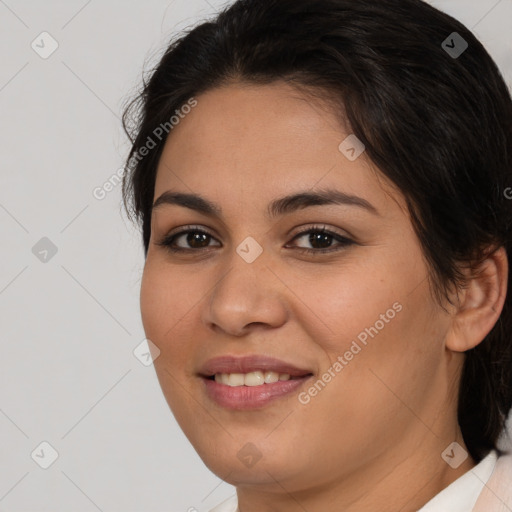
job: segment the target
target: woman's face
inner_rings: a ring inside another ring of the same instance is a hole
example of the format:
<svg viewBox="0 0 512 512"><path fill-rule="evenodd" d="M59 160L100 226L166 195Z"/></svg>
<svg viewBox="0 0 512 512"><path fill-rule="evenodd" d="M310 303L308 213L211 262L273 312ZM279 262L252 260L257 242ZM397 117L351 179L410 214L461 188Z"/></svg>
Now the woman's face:
<svg viewBox="0 0 512 512"><path fill-rule="evenodd" d="M454 410L461 355L446 350L443 342L451 320L431 297L425 262L402 196L370 163L354 142L344 130L333 113L283 83L264 86L229 85L197 97L197 106L176 125L167 140L158 168L154 200L166 192L199 196L219 210L209 211L196 199L162 201L152 212L151 238L141 286L141 312L146 335L161 351L155 366L162 390L180 426L208 467L227 481L240 486L256 484L290 492L341 481L370 468L397 466L406 460L421 468L426 456L437 458L456 435L456 416L443 411ZM300 198L278 201L286 196L323 193L324 199ZM165 237L189 230L169 241L170 247L158 245Z"/></svg>

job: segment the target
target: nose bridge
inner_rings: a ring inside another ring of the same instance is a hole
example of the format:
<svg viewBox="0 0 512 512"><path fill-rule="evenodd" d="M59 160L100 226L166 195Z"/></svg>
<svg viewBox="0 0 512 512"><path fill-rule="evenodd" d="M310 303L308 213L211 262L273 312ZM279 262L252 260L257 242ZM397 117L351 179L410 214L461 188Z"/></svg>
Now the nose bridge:
<svg viewBox="0 0 512 512"><path fill-rule="evenodd" d="M247 290L250 292L247 296L253 296L252 300L262 292L258 284L267 289L271 284L266 282L268 271L266 267L269 261L269 253L263 249L263 241L264 235L251 236L246 233L238 237L226 258L226 267L228 271L215 287L222 292L223 288L228 287L238 292L246 290L250 283L252 290ZM243 293L239 297L245 296Z"/></svg>

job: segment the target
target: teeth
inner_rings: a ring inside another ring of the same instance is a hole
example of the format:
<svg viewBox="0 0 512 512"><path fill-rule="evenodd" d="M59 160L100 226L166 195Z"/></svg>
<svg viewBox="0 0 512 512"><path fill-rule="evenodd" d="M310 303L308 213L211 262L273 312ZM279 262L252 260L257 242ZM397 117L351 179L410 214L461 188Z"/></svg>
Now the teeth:
<svg viewBox="0 0 512 512"><path fill-rule="evenodd" d="M267 371L264 375L264 379L265 383L273 383L278 381L279 379L279 374L276 372L271 371Z"/></svg>
<svg viewBox="0 0 512 512"><path fill-rule="evenodd" d="M277 382L290 380L291 376L288 374L281 374L271 371L255 371L244 374L240 373L226 374L225 373L219 374L215 374L215 382L227 385L232 387L247 386L256 386L264 384L269 384Z"/></svg>
<svg viewBox="0 0 512 512"><path fill-rule="evenodd" d="M245 379L244 374L235 373L233 374L229 374L227 384L232 387L245 385L244 384Z"/></svg>
<svg viewBox="0 0 512 512"><path fill-rule="evenodd" d="M259 371L257 371L246 374L244 378L244 384L247 386L257 386L263 384L264 384L264 376L263 372Z"/></svg>

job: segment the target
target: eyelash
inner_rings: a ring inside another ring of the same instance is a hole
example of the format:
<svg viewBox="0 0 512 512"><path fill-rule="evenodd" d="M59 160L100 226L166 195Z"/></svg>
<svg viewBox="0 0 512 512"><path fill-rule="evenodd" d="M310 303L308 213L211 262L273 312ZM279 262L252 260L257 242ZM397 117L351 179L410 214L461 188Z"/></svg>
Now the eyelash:
<svg viewBox="0 0 512 512"><path fill-rule="evenodd" d="M322 254L339 251L351 245L355 245L355 242L343 236L326 229L325 226L313 226L299 232L290 240L293 241L307 234L318 233L330 236L336 240L339 245L325 249L312 249L297 247L300 252L310 254ZM215 238L211 234L204 230L193 226L186 226L187 229L185 229L177 233L166 235L161 241L157 242L157 246L163 246L169 251L173 253L196 252L202 250L208 250L210 247L196 249L192 248L185 248L177 247L172 245L178 237L192 233L197 233L205 235L211 238Z"/></svg>

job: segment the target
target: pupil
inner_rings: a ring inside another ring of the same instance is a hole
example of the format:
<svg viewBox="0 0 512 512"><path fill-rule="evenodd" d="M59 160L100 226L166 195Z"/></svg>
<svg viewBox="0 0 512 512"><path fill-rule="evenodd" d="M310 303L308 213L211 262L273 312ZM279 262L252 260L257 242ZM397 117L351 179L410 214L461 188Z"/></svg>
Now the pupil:
<svg viewBox="0 0 512 512"><path fill-rule="evenodd" d="M313 247L318 248L325 248L330 246L330 241L331 235L324 233L311 233L309 237L309 241ZM317 242L322 246L320 247L314 247Z"/></svg>
<svg viewBox="0 0 512 512"><path fill-rule="evenodd" d="M200 247L208 246L208 235L201 233L189 233L187 237L187 242L190 246L195 248Z"/></svg>

